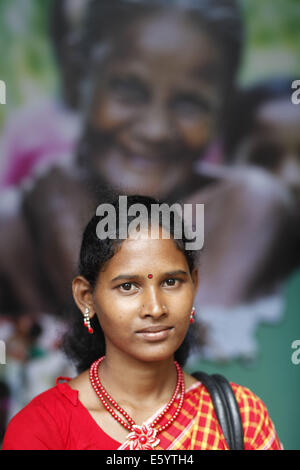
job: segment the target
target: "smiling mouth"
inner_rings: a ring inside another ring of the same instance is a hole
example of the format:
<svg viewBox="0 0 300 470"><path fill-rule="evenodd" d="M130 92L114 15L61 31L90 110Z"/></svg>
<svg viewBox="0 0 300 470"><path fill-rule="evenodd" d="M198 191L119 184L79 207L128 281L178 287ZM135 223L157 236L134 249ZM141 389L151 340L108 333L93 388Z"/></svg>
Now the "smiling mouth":
<svg viewBox="0 0 300 470"><path fill-rule="evenodd" d="M154 157L152 158L131 153L126 152L119 149L118 151L111 154L106 162L106 168L113 177L121 171L123 174L123 179L128 180L136 175L139 177L147 176L148 179L151 175L156 177L158 174L162 174L166 169L167 162L165 159L161 159Z"/></svg>
<svg viewBox="0 0 300 470"><path fill-rule="evenodd" d="M141 174L145 174L145 172L158 172L165 171L170 164L169 160L165 157L160 158L156 156L147 156L136 153L131 153L123 150L122 155L123 164L126 165L131 172L135 172Z"/></svg>
<svg viewBox="0 0 300 470"><path fill-rule="evenodd" d="M158 149L158 147L156 151L143 151L142 149L132 148L131 149L121 145L120 144L119 149L120 155L128 162L132 165L136 167L136 169L147 170L155 169L159 167L163 167L167 165L174 164L174 160L177 161L179 160L174 158L173 152L171 150L167 151L166 150Z"/></svg>
<svg viewBox="0 0 300 470"><path fill-rule="evenodd" d="M148 170L155 169L164 165L162 164L163 160L153 159L137 155L132 155L130 156L126 156L125 158L133 165L136 170Z"/></svg>

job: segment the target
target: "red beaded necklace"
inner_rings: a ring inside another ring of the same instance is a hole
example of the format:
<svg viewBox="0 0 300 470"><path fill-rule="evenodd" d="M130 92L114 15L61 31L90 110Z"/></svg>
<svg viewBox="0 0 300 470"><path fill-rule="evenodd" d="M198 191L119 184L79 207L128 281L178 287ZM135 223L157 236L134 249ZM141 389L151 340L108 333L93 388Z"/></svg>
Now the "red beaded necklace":
<svg viewBox="0 0 300 470"><path fill-rule="evenodd" d="M174 361L177 371L177 382L176 387L171 399L160 414L148 425L137 425L124 409L110 396L101 383L98 374L98 367L105 357L105 355L94 362L90 367L89 374L91 385L105 407L114 418L122 425L131 432L127 437L127 440L129 444L130 450L151 450L159 444L160 440L156 438L156 435L166 429L175 421L181 410L184 398L185 388L183 373L178 363ZM169 419L167 423L155 429L156 425L168 411L176 398L180 387L181 389L178 406L173 416ZM124 421L113 409L107 402L108 401L112 404L119 413L121 413L128 422Z"/></svg>

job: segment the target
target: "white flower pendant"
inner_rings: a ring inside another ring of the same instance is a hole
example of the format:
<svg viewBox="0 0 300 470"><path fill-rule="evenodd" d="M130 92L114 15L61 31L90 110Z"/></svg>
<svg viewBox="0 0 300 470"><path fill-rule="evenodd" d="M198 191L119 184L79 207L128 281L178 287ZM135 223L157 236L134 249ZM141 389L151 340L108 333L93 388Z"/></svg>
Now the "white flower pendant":
<svg viewBox="0 0 300 470"><path fill-rule="evenodd" d="M133 431L127 436L127 440L130 448L130 450L151 450L159 444L160 440L156 438L157 430L149 426L145 425L140 426L136 425L132 426Z"/></svg>

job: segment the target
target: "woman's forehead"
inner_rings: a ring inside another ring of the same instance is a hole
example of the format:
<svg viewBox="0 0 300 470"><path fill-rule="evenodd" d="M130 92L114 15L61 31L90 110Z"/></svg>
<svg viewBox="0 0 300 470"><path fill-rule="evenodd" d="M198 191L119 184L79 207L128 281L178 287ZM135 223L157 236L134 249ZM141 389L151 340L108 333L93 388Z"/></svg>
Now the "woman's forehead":
<svg viewBox="0 0 300 470"><path fill-rule="evenodd" d="M151 267L157 266L155 267L161 266L164 268L168 265L170 269L174 265L182 267L186 265L185 257L181 250L176 245L173 239L169 238L164 238L155 239L141 236L141 237L134 238L130 237L122 242L115 254L110 260L107 266L112 270L118 270L123 269L123 266L134 267L151 273Z"/></svg>
<svg viewBox="0 0 300 470"><path fill-rule="evenodd" d="M189 44L191 45L195 40L203 38L204 30L192 23L184 13L165 12L164 14L154 14L146 16L142 18L131 27L128 31L133 33L135 37L139 41L139 45L145 49L160 51L163 46L166 51L168 50L172 52L184 45Z"/></svg>
<svg viewBox="0 0 300 470"><path fill-rule="evenodd" d="M212 40L204 28L200 28L200 24L191 21L185 13L165 12L162 14L156 13L149 13L132 20L131 22L120 29L114 37L115 48L111 49L115 52L124 54L128 57L135 57L144 58L148 56L157 57L163 56L166 57L170 56L180 59L181 61L193 59L199 61L209 58L216 58L216 49Z"/></svg>

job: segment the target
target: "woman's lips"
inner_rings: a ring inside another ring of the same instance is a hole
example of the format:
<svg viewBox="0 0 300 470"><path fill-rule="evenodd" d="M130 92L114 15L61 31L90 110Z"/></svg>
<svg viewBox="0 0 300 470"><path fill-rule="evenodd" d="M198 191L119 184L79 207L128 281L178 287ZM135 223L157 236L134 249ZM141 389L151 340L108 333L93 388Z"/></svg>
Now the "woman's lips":
<svg viewBox="0 0 300 470"><path fill-rule="evenodd" d="M140 336L141 336L148 341L153 342L162 340L167 338L170 334L173 329L173 327L161 327L160 329L156 328L151 328L136 332Z"/></svg>
<svg viewBox="0 0 300 470"><path fill-rule="evenodd" d="M149 158L137 155L132 155L130 156L126 156L127 161L131 163L129 164L137 171L150 171L154 169L160 168L164 164L164 160Z"/></svg>
<svg viewBox="0 0 300 470"><path fill-rule="evenodd" d="M134 167L136 171L140 170L141 171L149 170L149 171L164 167L174 162L174 158L171 157L171 152L173 155L173 152L168 151L157 148L156 150L144 149L140 149L136 147L131 148L120 146L118 150L120 155L129 165Z"/></svg>

